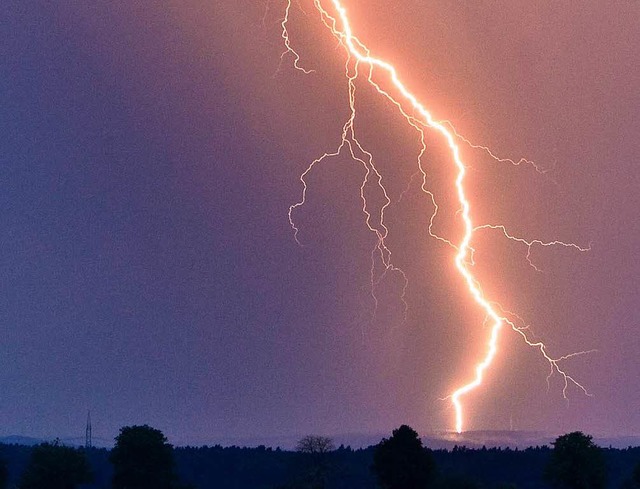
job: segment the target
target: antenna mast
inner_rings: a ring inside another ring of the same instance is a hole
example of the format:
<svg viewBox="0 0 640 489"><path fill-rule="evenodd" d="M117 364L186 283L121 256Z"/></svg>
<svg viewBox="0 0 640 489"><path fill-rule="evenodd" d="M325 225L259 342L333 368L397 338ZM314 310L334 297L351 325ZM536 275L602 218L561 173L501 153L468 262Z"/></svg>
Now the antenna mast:
<svg viewBox="0 0 640 489"><path fill-rule="evenodd" d="M85 448L87 449L92 448L92 429L90 411L88 411L86 428L85 437Z"/></svg>

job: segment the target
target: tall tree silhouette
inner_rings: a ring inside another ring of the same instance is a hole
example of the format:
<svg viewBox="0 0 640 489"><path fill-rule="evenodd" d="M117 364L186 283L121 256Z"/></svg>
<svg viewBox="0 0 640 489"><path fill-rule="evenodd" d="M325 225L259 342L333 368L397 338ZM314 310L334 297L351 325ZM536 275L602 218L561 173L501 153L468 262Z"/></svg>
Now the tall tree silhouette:
<svg viewBox="0 0 640 489"><path fill-rule="evenodd" d="M300 483L304 488L315 489L325 489L327 482L330 466L329 453L336 449L332 439L328 437L312 435L308 435L297 441L296 450L302 458L303 469L304 473Z"/></svg>
<svg viewBox="0 0 640 489"><path fill-rule="evenodd" d="M545 471L545 478L555 489L600 489L606 487L606 468L604 459L601 449L592 441L592 437L579 431L560 436L553 443L554 448L550 459Z"/></svg>
<svg viewBox="0 0 640 489"><path fill-rule="evenodd" d="M92 482L92 473L83 451L79 449L63 446L56 441L52 444L44 443L35 447L32 452L28 463L21 477L19 487L23 489L74 489L80 485Z"/></svg>
<svg viewBox="0 0 640 489"><path fill-rule="evenodd" d="M435 472L435 463L430 451L422 446L422 443L417 433L407 425L403 425L392 432L392 436L388 439L384 439L375 447L372 469L376 476L380 487L384 489L424 489L430 486L434 478Z"/></svg>
<svg viewBox="0 0 640 489"><path fill-rule="evenodd" d="M176 487L176 479L174 471L173 446L168 443L163 433L159 430L145 425L141 426L131 426L121 428L120 433L116 438L116 443L109 457L114 469L112 483L113 489L172 489Z"/></svg>

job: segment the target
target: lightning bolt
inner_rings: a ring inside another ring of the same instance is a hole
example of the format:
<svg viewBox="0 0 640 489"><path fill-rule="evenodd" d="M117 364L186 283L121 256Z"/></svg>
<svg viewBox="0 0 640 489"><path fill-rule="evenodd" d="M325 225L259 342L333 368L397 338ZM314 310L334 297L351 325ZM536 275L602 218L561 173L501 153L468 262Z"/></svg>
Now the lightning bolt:
<svg viewBox="0 0 640 489"><path fill-rule="evenodd" d="M335 150L324 154L310 163L300 177L302 188L301 199L289 207L288 216L296 241L300 244L299 231L294 219L295 211L305 204L308 189L307 177L313 169L324 161L345 153L363 168L364 174L360 188L362 209L368 229L377 238L372 252L371 280L372 295L376 304L375 286L391 272L400 274L404 281L402 301L408 284L406 274L393 264L391 251L387 245L388 229L385 223L385 212L392 202L383 182L383 177L375 165L373 156L358 140L354 126L357 117L356 104L357 81L362 78L393 105L410 126L417 131L421 144L417 160L417 169L409 183L417 176L421 177L421 190L429 199L433 207L428 226L429 235L455 250L455 266L472 299L485 315L485 322L490 325L484 355L477 363L471 380L456 389L444 399L450 399L455 412L455 430L460 434L464 425L463 398L482 384L486 373L497 354L501 332L505 327L519 335L526 345L537 350L549 365L547 384L553 375L559 375L563 381L562 395L566 400L570 386L574 386L585 394L590 395L586 388L561 367L561 362L569 358L590 353L595 350L581 351L558 357L551 356L544 342L532 340L527 326L518 326L522 319L485 296L479 281L473 273L474 259L473 239L476 233L483 231L498 231L507 239L526 247L526 260L537 272L542 270L532 262L531 253L534 247L562 246L586 253L590 248L557 240L547 241L517 237L500 224L474 224L471 204L465 193L466 165L462 158L459 144L464 144L475 150L483 152L496 162L516 165L527 164L543 175L547 171L529 159L521 158L516 160L497 156L489 147L473 143L458 133L450 121L437 121L429 111L407 87L392 64L372 55L370 51L353 33L347 9L340 0L313 0L313 4L322 22L345 51L345 74L348 90L349 117L343 125L340 140ZM434 193L427 188L427 173L423 164L423 158L427 150L425 139L427 130L436 133L445 141L456 172L455 187L459 208L457 213L463 228L462 238L456 242L436 233L434 229L439 210ZM285 48L280 62L290 55L293 59L293 67L307 75L313 71L300 65L301 56L292 48L288 28L293 0L286 0L284 16L281 22L281 33ZM383 204L374 210L367 200L366 193L373 186L383 194ZM378 263L382 265L382 272L376 272Z"/></svg>

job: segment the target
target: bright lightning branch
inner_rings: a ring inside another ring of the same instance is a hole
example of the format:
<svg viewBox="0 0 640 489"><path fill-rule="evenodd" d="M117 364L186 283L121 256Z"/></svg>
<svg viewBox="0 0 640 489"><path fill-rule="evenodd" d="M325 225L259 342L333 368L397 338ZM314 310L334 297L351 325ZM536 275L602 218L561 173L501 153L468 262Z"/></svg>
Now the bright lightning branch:
<svg viewBox="0 0 640 489"><path fill-rule="evenodd" d="M430 236L443 242L455 249L455 266L468 291L469 297L484 313L490 326L483 357L477 361L473 373L465 384L455 388L445 399L451 400L455 413L455 431L462 432L465 422L463 401L466 395L482 385L485 374L498 353L500 336L505 328L515 332L529 347L536 348L549 365L548 381L552 375L559 375L563 381L562 395L567 400L567 391L571 384L589 396L587 389L562 368L560 363L567 358L593 352L583 351L557 358L550 356L544 343L531 340L525 329L516 325L517 315L509 312L486 296L477 277L473 274L473 251L472 244L475 234L481 231L497 231L507 239L525 246L527 250L526 260L537 270L530 258L531 248L536 247L564 246L585 253L589 248L556 240L548 242L536 239L530 240L514 236L502 225L474 224L472 202L468 199L465 184L467 177L466 166L461 155L460 144L465 144L473 149L483 151L497 161L518 165L522 163L529 164L542 173L534 163L525 159L515 160L497 157L487 146L473 144L457 132L450 122L435 120L430 112L406 86L393 64L375 56L353 33L347 8L338 0L312 0L321 21L343 48L345 59L345 79L348 93L349 116L343 126L339 145L310 163L300 177L302 191L301 200L289 208L289 220L297 242L299 233L294 218L295 211L305 204L307 192L307 176L316 166L325 160L345 153L364 168L364 175L360 188L360 196L367 226L376 239L372 254L371 283L375 301L374 285L388 273L397 273L404 279L403 300L407 282L405 273L393 264L391 252L387 245L388 229L385 223L385 212L391 201L384 185L382 175L374 163L373 155L358 141L354 127L356 116L356 88L359 81L367 83L392 104L411 127L415 129L421 142L421 149L417 158L417 169L422 178L421 189L433 205L428 228ZM442 137L448 148L450 160L456 171L455 188L459 210L457 216L463 228L462 238L457 242L437 234L432 230L439 210L434 194L427 187L427 175L422 161L426 151L425 135L428 130ZM281 32L285 48L281 59L291 55L294 68L310 75L312 71L302 66L300 54L293 47L288 30L292 5L291 0L286 0ZM372 185L381 190L384 198L384 204L374 213L365 196L365 189ZM376 274L376 263L382 264L382 274Z"/></svg>

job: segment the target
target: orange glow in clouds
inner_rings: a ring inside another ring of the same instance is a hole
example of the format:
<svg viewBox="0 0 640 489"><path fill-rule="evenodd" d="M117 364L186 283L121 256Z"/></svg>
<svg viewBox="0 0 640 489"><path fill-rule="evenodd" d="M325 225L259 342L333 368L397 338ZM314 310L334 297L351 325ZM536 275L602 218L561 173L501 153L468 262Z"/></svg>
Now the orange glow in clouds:
<svg viewBox="0 0 640 489"><path fill-rule="evenodd" d="M524 329L517 326L514 321L520 319L485 296L478 280L473 273L473 249L471 245L475 233L485 230L499 231L508 239L527 246L527 260L535 268L529 257L532 246L566 246L585 252L589 249L560 241L544 242L540 240L528 240L514 236L502 225L474 224L472 216L472 206L465 193L466 166L461 156L459 143L484 152L497 161L514 164L527 163L538 169L533 162L523 159L517 161L498 157L487 147L473 144L458 134L449 121L436 121L424 105L407 88L391 63L373 56L367 47L353 34L347 10L340 0L314 0L314 6L322 21L345 50L345 74L349 95L350 115L343 127L340 145L332 152L328 152L312 162L300 177L303 187L301 200L289 208L289 219L297 241L298 231L293 216L296 209L305 203L307 189L306 176L318 163L347 151L351 158L364 166L365 174L361 186L362 209L369 229L377 238L372 253L371 283L373 296L376 301L374 287L387 273L399 273L404 279L406 288L406 277L402 270L393 265L391 253L385 242L389 231L385 225L385 211L391 202L383 184L383 177L374 164L373 157L359 142L354 131L356 86L356 81L363 79L393 104L410 125L418 132L422 145L417 161L418 170L422 176L422 190L432 202L434 210L430 217L429 234L455 249L455 267L467 287L470 298L483 310L490 325L484 356L475 365L474 374L467 383L454 389L446 398L451 400L455 413L455 431L462 432L464 425L463 402L465 395L482 385L484 376L498 352L500 335L505 326L521 336L526 344L537 349L550 365L548 379L554 374L559 374L564 382L562 394L566 400L568 386L573 385L588 395L586 389L560 367L559 362L569 357L590 352L580 352L558 358L550 357L543 342L531 341ZM426 130L434 131L446 141L456 172L455 186L463 232L461 240L457 243L434 233L431 228L439 212L434 194L426 188L427 176L422 164L422 158L426 150L425 135ZM294 68L308 74L312 71L302 67L300 56L292 47L287 27L290 20L291 0L287 0L282 26L282 36L286 50L281 57L292 56ZM365 196L365 187L373 185L382 190L385 202L377 212L372 212ZM388 92L375 80L383 80L390 88ZM376 275L376 263L382 263L382 272Z"/></svg>

